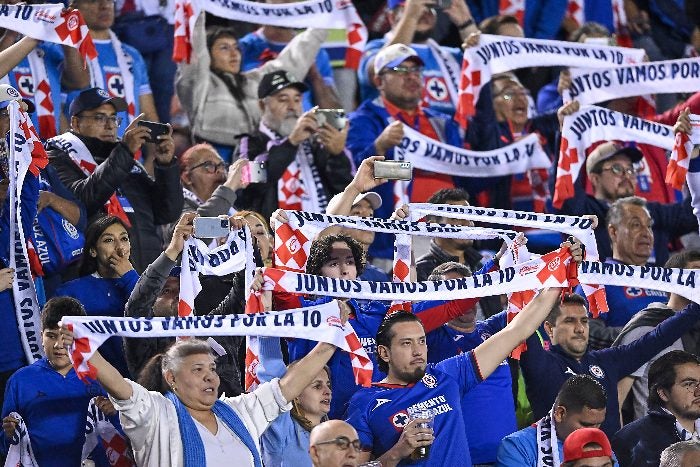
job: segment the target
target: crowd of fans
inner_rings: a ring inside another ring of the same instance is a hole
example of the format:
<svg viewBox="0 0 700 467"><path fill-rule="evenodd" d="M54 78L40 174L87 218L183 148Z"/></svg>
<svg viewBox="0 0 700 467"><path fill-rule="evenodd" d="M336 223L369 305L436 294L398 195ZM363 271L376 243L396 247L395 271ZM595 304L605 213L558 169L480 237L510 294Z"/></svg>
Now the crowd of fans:
<svg viewBox="0 0 700 467"><path fill-rule="evenodd" d="M80 10L99 55L84 66L77 49L37 40L7 28L0 40L0 160L2 204L0 227L0 393L3 427L2 459L17 463L17 448L39 466L319 466L627 466L700 464L700 305L678 294L631 286L604 286L610 311L594 318L581 290L544 289L511 320L506 317L507 296L412 302L411 311L393 311L391 302L348 297L338 301L343 322L350 324L374 365L371 388L358 386L349 354L328 343L301 339L259 338L258 388L245 393L245 338L238 336L178 340L174 337L110 338L90 360L97 376L86 383L78 377L70 357L74 334L60 323L63 316L168 317L178 316L180 259L197 217L228 217L232 230L250 228L257 266L273 266L275 229L289 222L285 209L400 220L409 217L412 202L486 207L593 217L600 261L624 265L700 269L700 243L693 190L675 191L664 184L669 153L634 141L605 141L590 149L572 196L558 210L551 205L564 117L579 111L578 101L563 102L572 77L566 68L533 66L495 75L483 89L465 129L455 119L462 49L477 46L483 34L644 48L649 61L700 57L700 1L608 0L563 1L429 0L352 1L370 36L357 70L347 68L337 32L315 25L305 31L225 20L202 11L194 21L191 62L176 64L172 59L175 12L174 0L71 0L65 7ZM394 159L407 127L444 144L475 151L496 150L536 133L552 167L508 176L462 177L414 169L404 204L396 202L399 183L374 176L375 163ZM47 151L48 163L37 178L28 173L21 190L19 223L29 242L32 275L40 306L43 359L29 362L22 341L15 296L11 230L9 146L10 102L20 99ZM331 278L382 282L391 280L394 235L334 226L314 237L304 272ZM505 248L495 241L436 237L413 242L411 280L437 281L482 275L497 269ZM615 98L601 106L673 126L676 133L691 134L691 114L700 114L700 86L692 96L670 92L654 96L655 111L648 111L649 96ZM202 277L193 312L198 316L246 313L244 272ZM260 269L251 284L269 310L287 310L329 303L333 298L264 291ZM525 229L531 251L543 254L564 246L578 263L586 253L577 239ZM86 449L93 403L124 443L118 446L104 439ZM474 222L430 215L424 221L473 228ZM527 348L517 361L510 353L524 341ZM694 153L688 172L700 172Z"/></svg>

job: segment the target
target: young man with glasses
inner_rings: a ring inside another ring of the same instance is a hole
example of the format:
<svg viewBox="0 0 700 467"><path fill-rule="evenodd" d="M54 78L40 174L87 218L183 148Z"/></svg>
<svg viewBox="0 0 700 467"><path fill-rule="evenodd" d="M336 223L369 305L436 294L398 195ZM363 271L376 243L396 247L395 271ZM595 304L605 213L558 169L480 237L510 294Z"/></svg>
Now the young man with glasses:
<svg viewBox="0 0 700 467"><path fill-rule="evenodd" d="M311 432L309 442L309 451L313 467L354 467L358 465L359 461L358 456L361 449L360 442L356 431L351 425L344 421L340 420L329 420L316 426Z"/></svg>
<svg viewBox="0 0 700 467"><path fill-rule="evenodd" d="M637 185L638 164L644 156L641 151L633 145L625 145L619 142L607 141L596 147L586 158L586 171L591 188L592 194L587 194L582 176L578 179L574 186L574 196L563 203L561 213L576 216L594 214L600 219L606 219L611 204L618 199L634 195ZM646 207L653 223L653 250L650 261L656 264L664 264L669 256L669 244L674 238L698 230L698 225L690 204L690 196L684 201L666 204L655 202L647 202ZM613 253L607 223L600 222L594 231L601 259L611 257Z"/></svg>
<svg viewBox="0 0 700 467"><path fill-rule="evenodd" d="M649 371L649 409L646 416L626 426L616 433L612 440L612 445L621 465L647 465L652 458L658 464L662 451L670 445L680 441L697 440L700 435L700 358L685 351L675 350L662 356L651 365Z"/></svg>
<svg viewBox="0 0 700 467"><path fill-rule="evenodd" d="M130 236L132 247L132 263L139 274L162 252L161 238L156 227L177 220L182 210L183 198L178 167L174 159L174 144L171 133L157 137L153 152L155 156L154 171L152 177L134 156L150 139L150 131L147 127L138 125L143 116L139 115L128 127L121 140L116 136L121 117L116 114L127 109L126 101L119 97L114 97L101 88L91 88L80 93L70 104L71 130L48 141L47 145L50 162L56 169L63 183L86 207L89 218L109 214L117 216L130 226Z"/></svg>

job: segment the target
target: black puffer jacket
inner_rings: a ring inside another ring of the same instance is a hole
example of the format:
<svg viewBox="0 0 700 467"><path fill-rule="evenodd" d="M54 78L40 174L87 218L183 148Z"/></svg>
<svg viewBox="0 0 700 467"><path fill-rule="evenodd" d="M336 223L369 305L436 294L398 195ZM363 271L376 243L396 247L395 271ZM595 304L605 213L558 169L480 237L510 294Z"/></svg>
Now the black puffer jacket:
<svg viewBox="0 0 700 467"><path fill-rule="evenodd" d="M615 454L621 467L659 466L661 452L670 445L680 441L675 425L675 417L658 408L650 408L646 416L627 425L621 429L613 436L611 443Z"/></svg>
<svg viewBox="0 0 700 467"><path fill-rule="evenodd" d="M115 191L119 196L125 196L134 211L126 213L132 225L130 230L131 252L132 262L137 272L141 273L162 252L162 240L156 227L179 219L183 204L183 197L178 165L174 159L169 165L155 164L154 178L150 177L141 164L135 161L133 156L124 144L104 142L94 138L77 135L91 153L98 166L90 176L86 176L65 151L48 143L48 152L50 163L56 169L62 182L86 207L90 220L105 214L104 205Z"/></svg>

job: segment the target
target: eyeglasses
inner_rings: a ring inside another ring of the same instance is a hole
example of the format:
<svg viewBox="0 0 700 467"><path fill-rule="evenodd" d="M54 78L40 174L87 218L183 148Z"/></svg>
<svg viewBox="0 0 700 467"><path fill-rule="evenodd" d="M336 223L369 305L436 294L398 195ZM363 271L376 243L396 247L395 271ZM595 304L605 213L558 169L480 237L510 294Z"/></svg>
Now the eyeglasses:
<svg viewBox="0 0 700 467"><path fill-rule="evenodd" d="M614 164L610 166L602 169L601 168L601 172L606 171L611 171L614 175L619 176L625 175L630 177L634 177L639 173L640 169L637 167L631 166L633 167L626 167L618 164Z"/></svg>
<svg viewBox="0 0 700 467"><path fill-rule="evenodd" d="M108 122L115 126L120 126L123 120L122 117L112 115L100 114L94 115L88 115L78 116L79 119L90 119L94 121L98 124L104 126Z"/></svg>
<svg viewBox="0 0 700 467"><path fill-rule="evenodd" d="M383 70L384 73L390 71L395 73L404 75L414 73L419 74L423 74L424 66L403 66L399 65L394 67L388 67Z"/></svg>
<svg viewBox="0 0 700 467"><path fill-rule="evenodd" d="M334 444L342 450L348 450L351 445L356 451L360 451L361 447L359 439L356 439L352 441L347 437L343 436L340 436L336 438L331 440L316 443L315 446L327 444Z"/></svg>
<svg viewBox="0 0 700 467"><path fill-rule="evenodd" d="M225 171L227 169L227 165L225 162L215 163L211 161L207 161L196 165L190 168L189 171L192 171L198 168L203 167L206 172L211 174L215 173L219 170Z"/></svg>
<svg viewBox="0 0 700 467"><path fill-rule="evenodd" d="M685 389L689 392L693 393L698 390L699 387L700 389L700 381L694 380L686 380L678 384L677 382L677 384Z"/></svg>

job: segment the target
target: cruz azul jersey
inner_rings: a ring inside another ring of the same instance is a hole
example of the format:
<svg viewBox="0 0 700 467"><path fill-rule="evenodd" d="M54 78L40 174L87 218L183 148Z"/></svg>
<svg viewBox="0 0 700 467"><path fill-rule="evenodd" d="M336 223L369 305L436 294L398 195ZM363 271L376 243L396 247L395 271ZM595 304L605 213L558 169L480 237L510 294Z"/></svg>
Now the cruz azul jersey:
<svg viewBox="0 0 700 467"><path fill-rule="evenodd" d="M472 352L467 352L435 364L428 364L424 377L417 383L405 386L376 383L371 387L360 389L352 398L348 409L347 420L357 431L363 448L371 451L375 457L379 457L397 443L404 426L409 422L408 413L410 408L433 411L434 417L434 432L435 440L430 449L430 456L422 462L416 462L406 459L398 465L410 465L455 467L472 465L468 447L461 406L462 396L482 381Z"/></svg>

